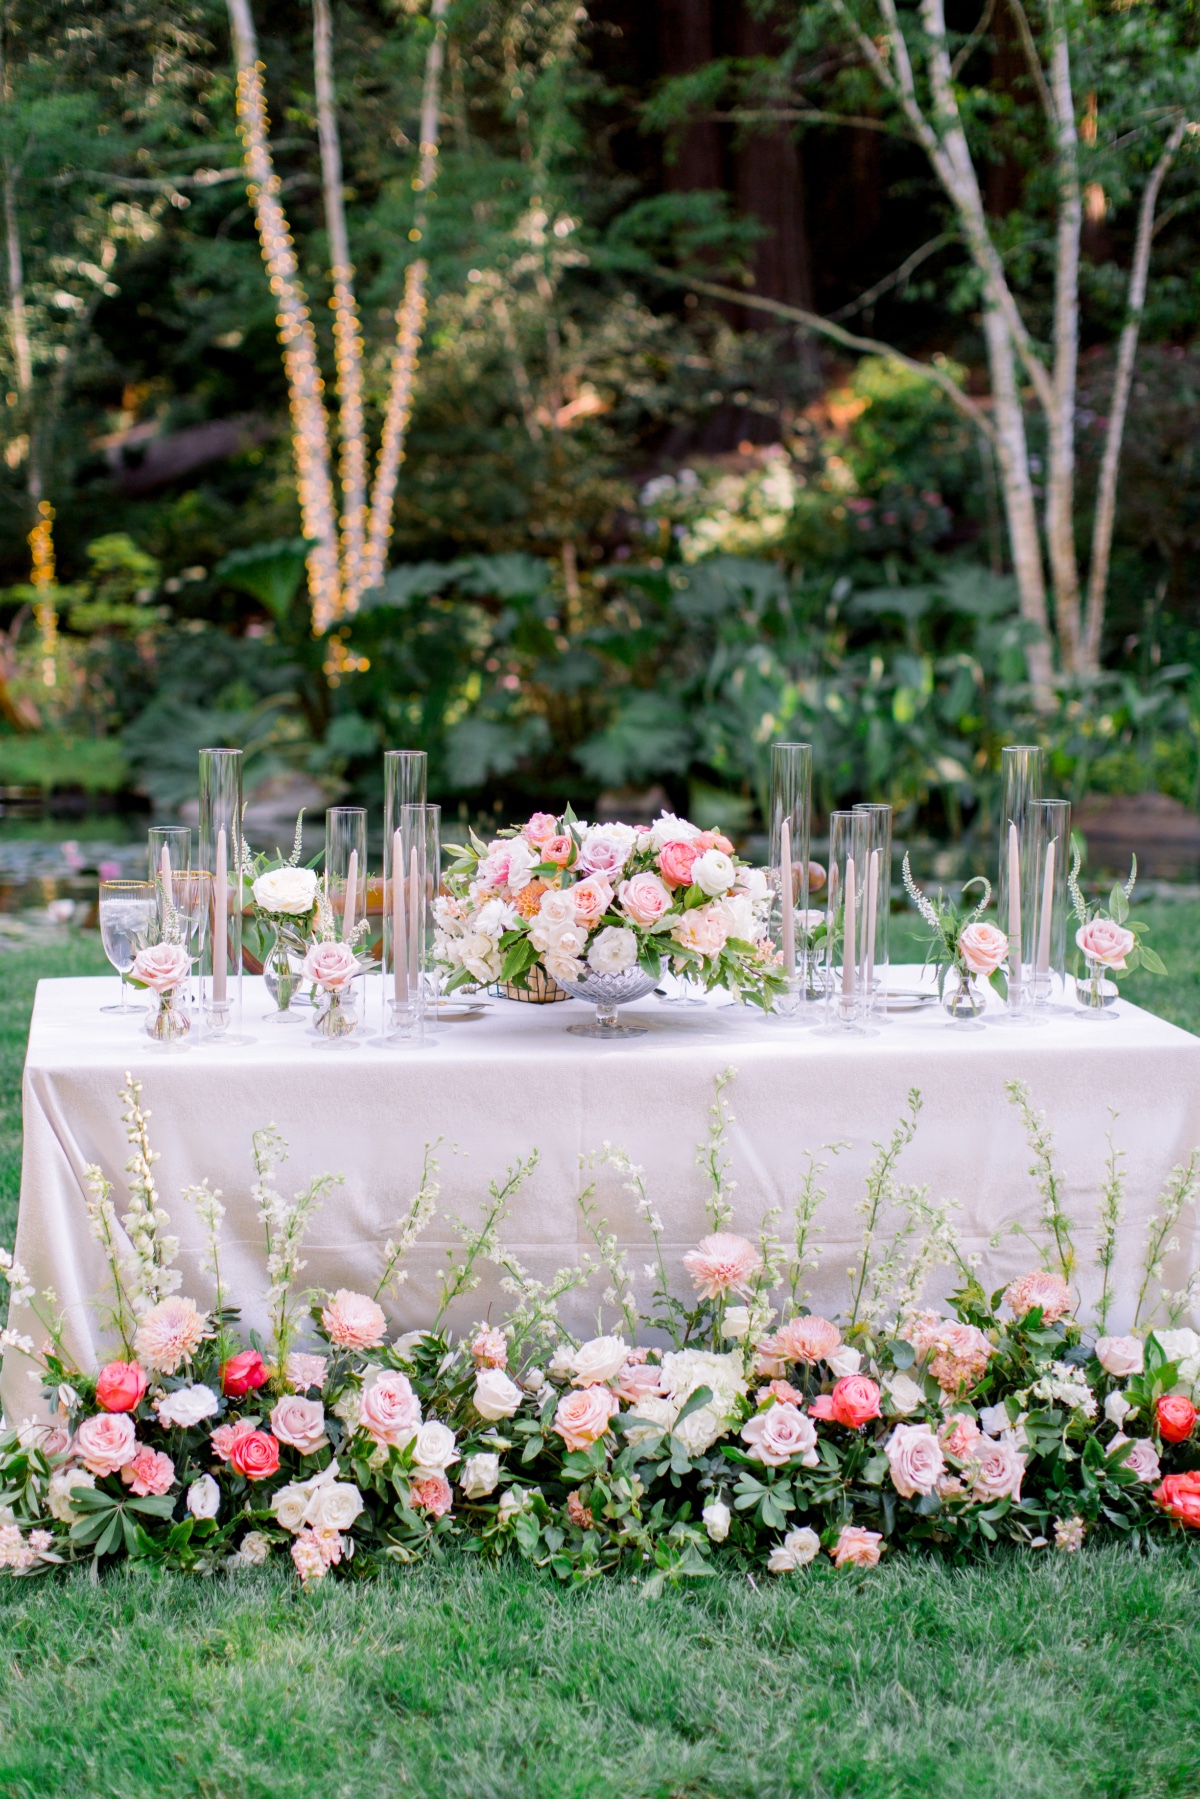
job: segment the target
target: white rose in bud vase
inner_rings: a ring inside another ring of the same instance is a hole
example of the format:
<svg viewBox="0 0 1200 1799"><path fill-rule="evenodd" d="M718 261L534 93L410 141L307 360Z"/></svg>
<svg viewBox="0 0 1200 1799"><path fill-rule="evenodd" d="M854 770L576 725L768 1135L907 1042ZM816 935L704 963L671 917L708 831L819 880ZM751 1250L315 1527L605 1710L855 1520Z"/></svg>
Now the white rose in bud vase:
<svg viewBox="0 0 1200 1799"><path fill-rule="evenodd" d="M467 1499L480 1499L491 1494L498 1484L500 1471L500 1456L493 1453L477 1453L466 1458L459 1479L459 1486Z"/></svg>
<svg viewBox="0 0 1200 1799"><path fill-rule="evenodd" d="M473 1399L474 1406L482 1417L490 1421L495 1421L512 1416L518 1408L523 1398L521 1388L499 1368L482 1369L477 1376Z"/></svg>
<svg viewBox="0 0 1200 1799"><path fill-rule="evenodd" d="M186 1499L187 1510L196 1520L211 1520L217 1518L220 1501L220 1490L217 1482L208 1474L203 1474L188 1487Z"/></svg>
<svg viewBox="0 0 1200 1799"><path fill-rule="evenodd" d="M260 875L253 884L252 892L255 904L261 911L269 914L299 917L310 915L315 907L318 887L318 878L314 869L286 866Z"/></svg>

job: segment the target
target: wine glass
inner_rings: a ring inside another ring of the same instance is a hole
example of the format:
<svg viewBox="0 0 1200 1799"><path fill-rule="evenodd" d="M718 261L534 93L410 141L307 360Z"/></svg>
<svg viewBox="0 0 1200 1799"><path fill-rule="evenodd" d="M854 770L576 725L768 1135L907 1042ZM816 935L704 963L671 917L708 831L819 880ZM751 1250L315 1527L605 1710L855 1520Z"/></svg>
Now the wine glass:
<svg viewBox="0 0 1200 1799"><path fill-rule="evenodd" d="M138 950L147 942L157 915L156 886L152 881L110 880L99 884L99 916L102 941L107 959L118 973L121 981L121 1000L119 1004L100 1007L103 1012L133 1014L142 1011L143 1007L128 1003L125 982Z"/></svg>

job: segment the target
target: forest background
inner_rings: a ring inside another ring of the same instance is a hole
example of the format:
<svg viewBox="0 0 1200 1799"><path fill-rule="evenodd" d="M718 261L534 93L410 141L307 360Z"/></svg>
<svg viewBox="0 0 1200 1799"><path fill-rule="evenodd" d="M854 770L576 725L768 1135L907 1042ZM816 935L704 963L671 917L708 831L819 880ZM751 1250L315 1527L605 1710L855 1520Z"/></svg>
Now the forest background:
<svg viewBox="0 0 1200 1799"><path fill-rule="evenodd" d="M12 0L4 8L0 118L5 240L0 380L0 782L83 789L168 810L189 796L202 743L244 746L250 783L301 775L327 793L376 801L383 747L427 747L432 797L458 810L573 802L581 813L636 811L648 794L737 832L753 825L773 738L813 740L821 810L852 797L890 798L906 827L952 837L987 826L1000 744L1037 738L1063 793L1163 791L1195 809L1200 798L1200 214L1200 14L1193 0L991 0L896 9L888 0L656 0L456 0L254 5L274 168L325 382L332 478L347 356L330 303L343 213L361 330L361 439L371 448L388 421L397 316L420 263L426 311L383 574L322 604L276 325L287 285L269 285L247 188L232 2ZM333 86L323 110L313 28L324 37ZM331 188L330 119L342 168Z"/></svg>

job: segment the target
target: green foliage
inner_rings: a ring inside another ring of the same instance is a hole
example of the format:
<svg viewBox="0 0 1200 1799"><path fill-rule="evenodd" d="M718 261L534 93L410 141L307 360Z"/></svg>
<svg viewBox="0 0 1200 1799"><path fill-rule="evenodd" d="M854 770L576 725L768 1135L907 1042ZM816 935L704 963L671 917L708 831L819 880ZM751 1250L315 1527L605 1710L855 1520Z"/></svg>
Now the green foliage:
<svg viewBox="0 0 1200 1799"><path fill-rule="evenodd" d="M90 794L117 793L127 785L129 765L120 742L111 739L89 740L51 732L22 736L0 736L0 784L33 787L46 792L78 787Z"/></svg>

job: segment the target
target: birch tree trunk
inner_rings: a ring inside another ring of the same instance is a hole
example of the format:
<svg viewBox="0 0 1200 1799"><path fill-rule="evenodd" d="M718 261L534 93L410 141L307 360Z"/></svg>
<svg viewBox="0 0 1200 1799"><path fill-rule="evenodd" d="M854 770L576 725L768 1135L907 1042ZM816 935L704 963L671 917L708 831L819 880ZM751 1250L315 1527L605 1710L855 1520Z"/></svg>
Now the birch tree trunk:
<svg viewBox="0 0 1200 1799"><path fill-rule="evenodd" d="M1077 138L1067 36L1058 5L1051 12L1053 34L1050 87L1058 169L1058 204L1055 277L1053 392L1047 415L1046 537L1055 601L1055 621L1064 673L1079 673L1081 631L1079 573L1075 539L1075 420L1079 343L1079 276L1082 205L1078 168Z"/></svg>

